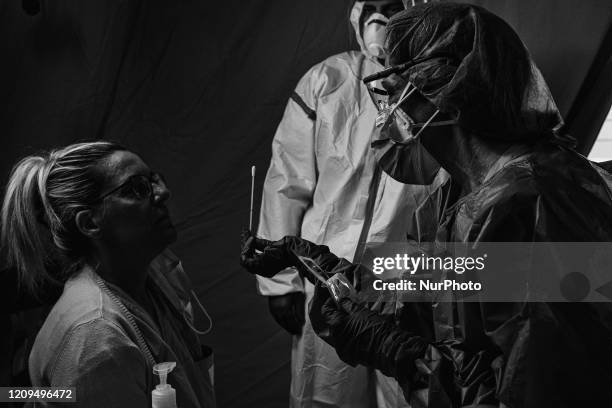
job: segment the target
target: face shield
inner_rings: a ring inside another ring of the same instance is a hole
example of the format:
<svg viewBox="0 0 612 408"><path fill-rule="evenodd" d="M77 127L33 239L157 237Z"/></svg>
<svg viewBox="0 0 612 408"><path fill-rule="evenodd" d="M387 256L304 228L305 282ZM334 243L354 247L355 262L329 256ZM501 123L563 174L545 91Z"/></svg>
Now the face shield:
<svg viewBox="0 0 612 408"><path fill-rule="evenodd" d="M416 86L409 81L405 81L401 89L395 92L381 88L382 80L394 74L400 75L420 62L418 60L391 67L368 77L363 80L372 101L378 110L372 142L372 147L379 163L385 172L396 180L406 184L414 184L427 185L432 183L441 167L422 144L420 138L428 127L446 126L456 124L457 119L439 120L440 109L425 99ZM417 120L410 115L407 107L418 104L428 104L427 111L432 113L422 120Z"/></svg>

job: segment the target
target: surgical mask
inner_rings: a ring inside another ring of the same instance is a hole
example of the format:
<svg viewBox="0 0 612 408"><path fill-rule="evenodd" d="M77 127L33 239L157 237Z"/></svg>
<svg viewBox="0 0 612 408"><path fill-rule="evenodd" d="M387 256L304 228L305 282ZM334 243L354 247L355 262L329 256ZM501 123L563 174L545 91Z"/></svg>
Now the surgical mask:
<svg viewBox="0 0 612 408"><path fill-rule="evenodd" d="M440 112L438 108L425 122L420 123L415 121L399 107L418 89L409 82L403 90L397 102L393 104L389 104L387 92L375 87L372 78L365 78L364 82L372 99L378 110L372 142L372 147L379 164L386 173L396 180L406 184L412 184L427 185L432 183L440 169L440 165L422 145L420 137L425 129L429 126L443 126L457 123L457 120L433 121ZM378 74L376 80L380 79L382 75Z"/></svg>
<svg viewBox="0 0 612 408"><path fill-rule="evenodd" d="M363 31L363 40L367 51L372 57L379 58L384 58L385 54L384 48L385 30L389 19L380 13L376 12L369 16L369 18L364 22Z"/></svg>
<svg viewBox="0 0 612 408"><path fill-rule="evenodd" d="M400 143L394 141L394 136L399 132L393 121L382 127L376 128L373 134L371 146L378 163L385 173L397 181L405 184L428 185L433 182L441 167L439 164L424 147L420 141L413 137L406 142Z"/></svg>

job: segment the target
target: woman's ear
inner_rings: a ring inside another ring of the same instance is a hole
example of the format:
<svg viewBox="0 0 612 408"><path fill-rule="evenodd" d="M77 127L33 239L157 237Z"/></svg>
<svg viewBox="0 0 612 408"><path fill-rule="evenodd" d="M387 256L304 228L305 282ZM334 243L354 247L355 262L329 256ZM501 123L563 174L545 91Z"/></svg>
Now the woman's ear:
<svg viewBox="0 0 612 408"><path fill-rule="evenodd" d="M76 226L79 231L84 235L92 239L97 239L100 234L100 230L99 219L93 214L95 213L91 210L88 209L77 212L75 219Z"/></svg>

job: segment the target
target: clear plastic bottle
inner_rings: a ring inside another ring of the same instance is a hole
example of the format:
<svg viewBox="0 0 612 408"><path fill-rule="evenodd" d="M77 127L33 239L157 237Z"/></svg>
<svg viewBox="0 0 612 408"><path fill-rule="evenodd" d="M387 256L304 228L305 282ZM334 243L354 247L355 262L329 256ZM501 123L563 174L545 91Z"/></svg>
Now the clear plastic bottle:
<svg viewBox="0 0 612 408"><path fill-rule="evenodd" d="M158 384L152 392L152 408L177 408L176 401L176 390L171 387L167 382L167 376L176 366L176 362L165 362L153 365L153 373L160 376L160 384Z"/></svg>

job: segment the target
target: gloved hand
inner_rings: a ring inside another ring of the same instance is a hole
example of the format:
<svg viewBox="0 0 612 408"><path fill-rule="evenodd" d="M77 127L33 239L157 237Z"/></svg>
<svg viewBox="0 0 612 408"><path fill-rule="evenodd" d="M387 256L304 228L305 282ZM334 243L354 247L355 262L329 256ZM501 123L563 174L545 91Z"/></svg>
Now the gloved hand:
<svg viewBox="0 0 612 408"><path fill-rule="evenodd" d="M282 245L276 245L271 241L259 238L253 235L251 231L246 230L241 233L241 253L240 264L251 273L266 277L272 277L282 270L290 266L290 262L286 253ZM256 250L262 252L257 254Z"/></svg>
<svg viewBox="0 0 612 408"><path fill-rule="evenodd" d="M272 315L278 324L288 332L293 335L300 335L305 322L305 312L304 308L305 300L305 296L303 292L293 292L284 295L268 297L269 309Z"/></svg>
<svg viewBox="0 0 612 408"><path fill-rule="evenodd" d="M309 306L309 318L314 331L320 338L333 347L337 344L332 333L332 328L340 327L345 323L341 321L346 317L343 313L338 313L338 316L335 316L336 305L327 287L320 282L316 282L314 294Z"/></svg>
<svg viewBox="0 0 612 408"><path fill-rule="evenodd" d="M315 259L325 255L333 256L329 251L328 246L317 245L309 241L293 236L287 236L278 241L271 241L259 238L253 235L251 231L243 231L242 236L241 265L250 272L265 277L272 277L281 271L292 266L296 266L300 271L301 265L296 255L305 256ZM259 254L255 251L261 251Z"/></svg>
<svg viewBox="0 0 612 408"><path fill-rule="evenodd" d="M354 365L361 364L378 369L384 374L399 379L408 378L415 370L414 360L423 356L429 344L420 337L401 329L394 324L391 317L384 317L347 298L342 299L339 307L334 301L323 284L317 284L314 296L310 304L309 315L315 333L330 345L334 347L340 359L349 364Z"/></svg>
<svg viewBox="0 0 612 408"><path fill-rule="evenodd" d="M339 307L331 295L331 294L326 286L320 282L316 282L314 295L309 306L309 316L313 329L318 336L333 347L342 343L342 338L341 334L349 323L349 315L351 311L360 307L358 304L347 298L341 299Z"/></svg>

